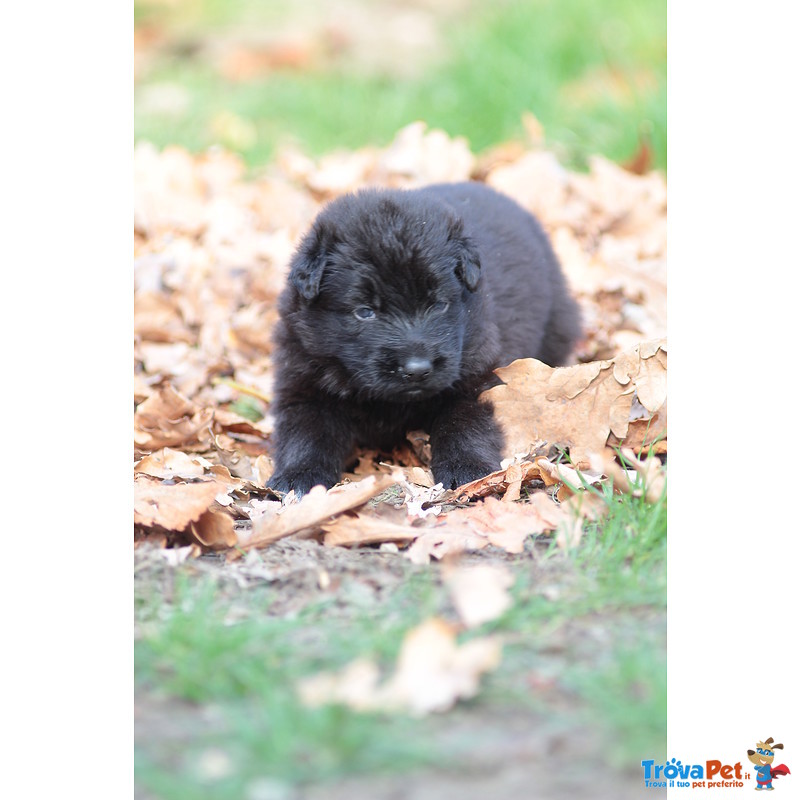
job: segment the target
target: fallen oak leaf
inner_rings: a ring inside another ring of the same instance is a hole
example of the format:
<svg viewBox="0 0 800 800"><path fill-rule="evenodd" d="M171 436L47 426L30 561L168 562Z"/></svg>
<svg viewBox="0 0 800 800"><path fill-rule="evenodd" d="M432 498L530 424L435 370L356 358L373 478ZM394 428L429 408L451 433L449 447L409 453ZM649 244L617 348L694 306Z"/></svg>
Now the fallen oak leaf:
<svg viewBox="0 0 800 800"><path fill-rule="evenodd" d="M167 530L182 531L192 522L198 520L211 506L220 490L219 484L215 481L203 481L188 483L167 484L144 475L136 475L134 482L134 522L145 527L158 526Z"/></svg>
<svg viewBox="0 0 800 800"><path fill-rule="evenodd" d="M623 494L631 494L635 496L642 494L635 486L635 471L630 472L619 465L616 460L616 454L611 450L607 448L590 456L590 462L593 468L600 471L608 477L615 490Z"/></svg>
<svg viewBox="0 0 800 800"><path fill-rule="evenodd" d="M666 412L667 406L666 401L661 409L648 419L636 419L629 422L627 434L622 441L610 433L607 444L611 447L629 448L638 455L642 453L663 454L667 452L666 425L667 416Z"/></svg>
<svg viewBox="0 0 800 800"><path fill-rule="evenodd" d="M215 426L226 432L247 434L261 437L265 437L269 432L266 428L266 421L254 422L232 411L220 408L214 409L214 420Z"/></svg>
<svg viewBox="0 0 800 800"><path fill-rule="evenodd" d="M512 502L520 500L522 484L524 478L522 469L518 463L512 463L506 470L505 478L508 484L506 491L502 498L503 502Z"/></svg>
<svg viewBox="0 0 800 800"><path fill-rule="evenodd" d="M457 525L445 524L432 529L426 529L421 532L405 553L405 557L411 560L413 564L421 565L430 563L431 557L440 560L447 556L457 555L465 552L483 549L489 545L489 540L484 536L477 533L464 525Z"/></svg>
<svg viewBox="0 0 800 800"><path fill-rule="evenodd" d="M297 688L301 701L310 708L333 703L343 704L357 711L405 711L417 716L448 710L459 700L473 697L477 694L481 675L499 666L501 658L501 643L498 637L475 638L459 646L454 627L440 618L431 618L408 632L404 637L394 674L382 685L378 685L379 671L372 661L359 658L337 673L324 673L299 681Z"/></svg>
<svg viewBox="0 0 800 800"><path fill-rule="evenodd" d="M654 413L664 405L667 395L667 356L665 340L644 342L614 358L614 376L623 386L633 379L636 387L636 398L646 410Z"/></svg>
<svg viewBox="0 0 800 800"><path fill-rule="evenodd" d="M206 429L214 416L214 410L210 408L201 408L176 391L171 385L165 384L140 404L134 413L134 443L140 451L153 451L167 446L176 447L180 445L193 444L201 440L200 433Z"/></svg>
<svg viewBox="0 0 800 800"><path fill-rule="evenodd" d="M264 547L285 537L306 529L317 527L331 518L364 504L396 482L396 477L392 475L370 476L357 483L341 485L326 491L322 486L313 487L299 502L284 507L279 512L272 514L266 513L254 521L252 533L247 539L239 542L239 546L242 550ZM236 554L232 553L230 558L237 558Z"/></svg>
<svg viewBox="0 0 800 800"><path fill-rule="evenodd" d="M515 555L524 551L524 542L531 536L555 530L565 517L565 512L544 492L538 491L533 494L528 502L506 503L494 497L486 497L481 503L469 508L456 509L447 514L446 519L449 524L464 526L485 538L487 542Z"/></svg>
<svg viewBox="0 0 800 800"><path fill-rule="evenodd" d="M511 606L512 601L508 591L513 584L513 577L509 570L503 566L488 564L461 566L453 566L445 562L442 569L442 578L450 593L451 599L461 620L467 628L475 627L497 618Z"/></svg>
<svg viewBox="0 0 800 800"><path fill-rule="evenodd" d="M382 692L382 702L387 708L397 707L406 708L414 715L421 716L431 712L440 712L449 709L460 699L469 699L477 694L481 675L498 667L501 660L501 643L498 637L475 638L461 645L457 643L455 629L442 619L434 618L416 627L405 636L398 659L397 671Z"/></svg>
<svg viewBox="0 0 800 800"><path fill-rule="evenodd" d="M622 440L627 434L633 401L641 381L650 411L658 411L652 406L665 399L666 340L643 343L614 359L564 367L552 368L534 359L519 359L508 366L495 371L503 383L484 392L480 398L493 404L495 416L505 434L507 453L527 452L531 444L538 440L562 443L569 447L572 461L579 466L588 462L589 453L602 451L611 433Z"/></svg>
<svg viewBox="0 0 800 800"><path fill-rule="evenodd" d="M507 494L511 485L519 482L520 486L525 483L542 478L538 464L526 460L510 464L507 468L496 471L476 480L458 487L454 492L455 497L461 502L494 494Z"/></svg>
<svg viewBox="0 0 800 800"><path fill-rule="evenodd" d="M320 525L324 532L323 543L327 546L346 546L392 542L407 542L415 540L424 529L417 528L384 520L377 517L367 516L362 514L354 517L341 515L331 522Z"/></svg>
<svg viewBox="0 0 800 800"><path fill-rule="evenodd" d="M134 472L145 474L162 479L177 478L189 479L201 477L205 474L206 469L213 466L211 462L199 455L190 455L181 451L166 447L142 458L140 462L134 466Z"/></svg>

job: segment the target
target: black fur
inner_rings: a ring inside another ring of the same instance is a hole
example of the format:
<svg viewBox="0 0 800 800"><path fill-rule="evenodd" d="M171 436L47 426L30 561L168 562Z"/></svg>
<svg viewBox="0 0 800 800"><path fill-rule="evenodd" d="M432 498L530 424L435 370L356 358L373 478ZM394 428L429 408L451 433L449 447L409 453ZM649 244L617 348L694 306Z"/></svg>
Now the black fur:
<svg viewBox="0 0 800 800"><path fill-rule="evenodd" d="M275 472L268 485L276 491L306 493L314 484L335 485L356 444L388 449L402 440L408 430L422 428L430 434L434 479L451 488L499 469L503 438L489 405L477 402L478 393L497 381L491 370L522 357L534 357L552 365L563 364L580 334L579 309L570 296L555 256L537 220L508 198L479 183L441 184L418 190L365 190L336 199L322 210L292 259L288 284L279 300L280 320L276 329Z"/></svg>

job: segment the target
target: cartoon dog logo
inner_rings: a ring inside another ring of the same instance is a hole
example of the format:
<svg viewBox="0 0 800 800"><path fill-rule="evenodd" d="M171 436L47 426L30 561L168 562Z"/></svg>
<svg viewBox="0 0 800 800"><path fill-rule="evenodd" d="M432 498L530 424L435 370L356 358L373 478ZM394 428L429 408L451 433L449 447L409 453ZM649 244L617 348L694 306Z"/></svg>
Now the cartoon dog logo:
<svg viewBox="0 0 800 800"><path fill-rule="evenodd" d="M774 767L772 765L774 758L775 750L785 748L782 743L773 744L774 739L770 737L764 742L757 742L757 751L747 750L748 758L754 765L757 778L756 790L773 790L772 780L791 773L789 769L784 763Z"/></svg>

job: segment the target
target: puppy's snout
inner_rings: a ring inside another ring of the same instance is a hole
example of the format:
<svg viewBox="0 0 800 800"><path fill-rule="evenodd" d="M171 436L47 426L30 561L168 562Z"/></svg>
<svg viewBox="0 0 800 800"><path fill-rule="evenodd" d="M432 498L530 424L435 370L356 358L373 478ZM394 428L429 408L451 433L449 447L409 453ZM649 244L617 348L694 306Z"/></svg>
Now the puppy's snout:
<svg viewBox="0 0 800 800"><path fill-rule="evenodd" d="M408 358L402 366L402 373L404 378L410 381L419 382L424 380L429 377L433 369L433 365L429 359L415 356Z"/></svg>

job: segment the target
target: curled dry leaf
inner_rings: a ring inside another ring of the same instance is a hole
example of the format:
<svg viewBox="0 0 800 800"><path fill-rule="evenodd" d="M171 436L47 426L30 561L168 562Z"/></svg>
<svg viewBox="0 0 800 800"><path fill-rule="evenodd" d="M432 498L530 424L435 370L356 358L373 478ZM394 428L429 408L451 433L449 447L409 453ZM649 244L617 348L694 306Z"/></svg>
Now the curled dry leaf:
<svg viewBox="0 0 800 800"><path fill-rule="evenodd" d="M572 461L579 466L587 464L589 453L602 451L611 433L623 440L627 434L634 398L638 393L640 380L644 391L648 411L654 413L663 407L666 399L666 340L657 342L644 343L614 359L566 367L552 368L534 359L522 359L495 371L504 383L485 392L482 397L493 404L496 416L505 434L507 454L527 452L532 443L539 439L569 447Z"/></svg>
<svg viewBox="0 0 800 800"><path fill-rule="evenodd" d="M370 476L357 483L341 485L326 491L323 486L313 487L299 502L285 506L278 513L266 513L254 521L252 533L247 539L240 542L240 546L244 549L263 547L290 535L306 529L320 527L323 523L344 512L359 507L396 482L395 476Z"/></svg>
<svg viewBox="0 0 800 800"><path fill-rule="evenodd" d="M524 483L543 478L537 464L531 461L524 460L510 464L507 468L493 472L488 475L457 488L453 494L461 501L488 496L494 494L507 495L512 486L517 487L513 490L517 492ZM512 499L519 499L514 497L512 492Z"/></svg>
<svg viewBox="0 0 800 800"><path fill-rule="evenodd" d="M134 442L141 451L151 451L166 447L175 447L197 442L208 427L214 415L214 410L209 408L201 409L167 384L161 387L138 406L134 414Z"/></svg>
<svg viewBox="0 0 800 800"><path fill-rule="evenodd" d="M496 637L476 638L459 646L453 626L440 619L434 617L408 632L404 638L394 675L382 685L378 685L379 670L370 660L358 659L336 674L324 673L298 682L298 692L303 703L312 707L333 703L343 704L358 711L373 711L406 712L420 716L449 709L459 700L474 697L478 692L480 677L485 673L498 667L501 659L501 643Z"/></svg>
<svg viewBox="0 0 800 800"><path fill-rule="evenodd" d="M579 471L561 464L554 463L545 458L535 459L542 475L542 479L547 486L552 486L561 483L566 490L566 497L573 493L572 487L579 489L585 484L596 484L602 479L602 473L594 471L584 470Z"/></svg>
<svg viewBox="0 0 800 800"><path fill-rule="evenodd" d="M497 565L450 566L446 562L442 570L443 579L450 592L451 598L458 614L465 626L474 627L497 618L511 606L512 601L508 591L513 583L513 576L507 568Z"/></svg>
<svg viewBox="0 0 800 800"><path fill-rule="evenodd" d="M605 516L608 512L609 508L604 498L593 492L581 491L571 495L561 503L560 508L571 514L575 517L590 520L598 520Z"/></svg>
<svg viewBox="0 0 800 800"><path fill-rule="evenodd" d="M655 456L650 456L642 462L636 458L633 452L622 450L623 454L642 478L645 489L645 497L649 502L654 503L660 499L664 492L666 487L666 473L660 461Z"/></svg>
<svg viewBox="0 0 800 800"><path fill-rule="evenodd" d="M450 496L450 492L444 489L442 483L426 485L407 479L399 482L403 490L405 499L405 508L409 517L423 519L433 516L439 516L442 512L442 503ZM407 475L407 470L402 470L402 475Z"/></svg>
<svg viewBox="0 0 800 800"><path fill-rule="evenodd" d="M322 524L321 528L325 533L323 541L326 546L349 546L361 544L373 544L387 542L406 542L414 540L420 534L420 529L375 517L362 514L355 516L349 516L341 515L331 522Z"/></svg>
<svg viewBox="0 0 800 800"><path fill-rule="evenodd" d="M638 496L644 494L648 502L656 502L663 494L666 484L666 473L659 459L654 456L649 457L643 461L639 461L632 450L623 450L622 453L628 463L634 468L628 471L618 464L614 452L608 448L599 453L591 455L591 463L597 469L601 469L611 480L615 489L622 493ZM638 487L635 480L637 473L641 476L643 487Z"/></svg>
<svg viewBox="0 0 800 800"><path fill-rule="evenodd" d="M199 543L212 550L225 550L237 544L237 536L234 530L233 518L228 514L210 508L202 514L198 521L190 523L190 531Z"/></svg>

